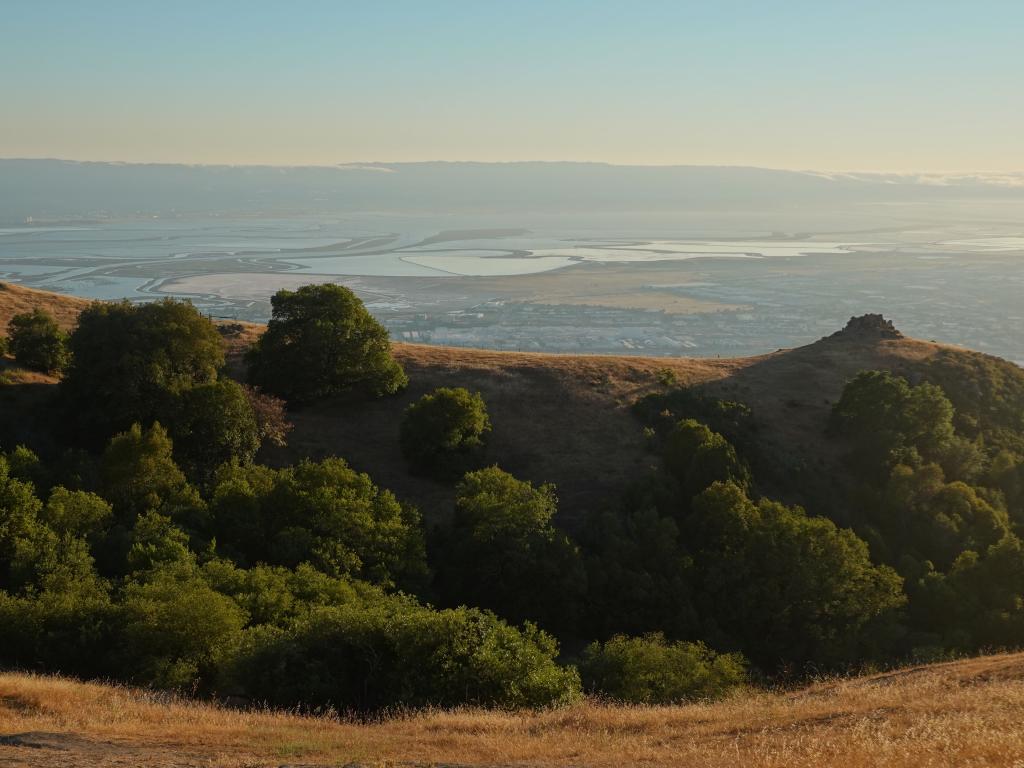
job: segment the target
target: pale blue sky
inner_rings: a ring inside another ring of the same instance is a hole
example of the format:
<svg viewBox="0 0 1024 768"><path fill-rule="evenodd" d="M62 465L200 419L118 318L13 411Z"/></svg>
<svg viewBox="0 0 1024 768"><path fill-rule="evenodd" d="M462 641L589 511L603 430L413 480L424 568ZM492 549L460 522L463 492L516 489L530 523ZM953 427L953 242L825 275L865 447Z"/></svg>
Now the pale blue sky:
<svg viewBox="0 0 1024 768"><path fill-rule="evenodd" d="M917 0L690 2L487 1L247 2L0 0L0 156L172 162L294 164L420 160L578 160L654 164L731 164L835 170L1024 172L1024 1Z"/></svg>

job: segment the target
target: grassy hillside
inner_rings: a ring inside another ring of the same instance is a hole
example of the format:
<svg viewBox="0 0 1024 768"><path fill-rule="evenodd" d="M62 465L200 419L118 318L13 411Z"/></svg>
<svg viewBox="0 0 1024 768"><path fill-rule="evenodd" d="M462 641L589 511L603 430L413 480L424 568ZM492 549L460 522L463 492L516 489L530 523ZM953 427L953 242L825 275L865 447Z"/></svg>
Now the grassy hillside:
<svg viewBox="0 0 1024 768"><path fill-rule="evenodd" d="M933 373L937 358L966 365L982 361L1021 373L1018 367L989 356L857 326L805 346L754 357L709 359L539 354L394 344L395 355L408 372L411 386L397 397L353 405L336 399L291 411L295 426L286 448L267 450L262 460L277 466L303 459L339 455L403 498L417 503L431 519L444 514L451 502L452 486L409 475L399 449L399 421L406 405L438 386L462 386L483 393L494 427L485 458L519 477L537 482L553 482L557 485L563 524L569 527L590 509L616 496L628 480L658 461L645 447L644 427L629 409L639 396L676 386L705 385L709 394L746 403L752 408L761 459L772 466L759 468L766 490L790 501L813 504L814 497L834 497L845 476L836 442L822 440L828 414L846 381L863 369L888 369L915 381ZM35 306L45 307L68 327L88 301L0 283L0 329L16 313ZM54 381L45 376L14 372L14 380L24 384L1 395L16 415L19 403L35 405ZM259 334L263 326L229 322L221 326L229 348L229 372L242 376L241 353ZM802 497L786 498L785 490L772 485L772 474L790 477L800 472Z"/></svg>
<svg viewBox="0 0 1024 768"><path fill-rule="evenodd" d="M70 329L75 323L79 312L92 302L88 300L68 295L37 290L10 283L0 283L0 329L5 329L13 316L37 308L44 309L54 316L60 326L66 330Z"/></svg>
<svg viewBox="0 0 1024 768"><path fill-rule="evenodd" d="M723 702L671 707L612 707L590 702L554 711L512 714L474 710L412 714L361 724L331 717L301 717L286 713L241 711L182 700L134 689L20 674L0 674L0 764L23 767L144 765L157 767L317 765L618 766L625 762L648 766L825 766L1013 765L1024 751L1024 735L1018 717L1024 705L1024 654L1003 654L820 683L792 692L744 693Z"/></svg>

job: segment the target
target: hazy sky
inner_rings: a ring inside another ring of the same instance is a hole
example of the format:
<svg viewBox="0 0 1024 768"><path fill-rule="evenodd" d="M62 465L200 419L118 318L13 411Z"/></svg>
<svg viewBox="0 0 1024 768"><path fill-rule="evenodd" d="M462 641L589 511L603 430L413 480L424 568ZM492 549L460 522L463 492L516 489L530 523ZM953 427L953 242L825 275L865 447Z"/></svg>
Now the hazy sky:
<svg viewBox="0 0 1024 768"><path fill-rule="evenodd" d="M1024 0L805 0L675 2L368 0L361 2L132 0L128 2L33 0L0 0L0 157L53 157L106 160L212 163L321 164L362 161L449 160L580 160L651 164L732 164L831 170L1024 172Z"/></svg>

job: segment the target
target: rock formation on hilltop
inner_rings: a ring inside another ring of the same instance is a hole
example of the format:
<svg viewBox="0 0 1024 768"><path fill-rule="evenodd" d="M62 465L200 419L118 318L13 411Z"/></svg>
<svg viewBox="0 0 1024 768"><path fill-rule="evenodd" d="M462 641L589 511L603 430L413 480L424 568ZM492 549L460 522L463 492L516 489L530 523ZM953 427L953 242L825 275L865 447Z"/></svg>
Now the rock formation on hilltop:
<svg viewBox="0 0 1024 768"><path fill-rule="evenodd" d="M834 333L827 338L866 342L884 339L901 339L905 336L896 329L891 321L887 320L880 314L863 314L865 315L851 317L843 329Z"/></svg>

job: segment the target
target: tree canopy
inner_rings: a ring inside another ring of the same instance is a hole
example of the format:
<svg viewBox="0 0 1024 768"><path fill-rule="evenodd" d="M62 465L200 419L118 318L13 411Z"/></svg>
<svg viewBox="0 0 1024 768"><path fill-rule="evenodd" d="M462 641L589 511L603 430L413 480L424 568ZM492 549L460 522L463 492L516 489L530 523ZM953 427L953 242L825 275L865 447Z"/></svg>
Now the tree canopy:
<svg viewBox="0 0 1024 768"><path fill-rule="evenodd" d="M49 373L62 371L68 364L70 356L67 333L61 330L56 321L49 313L37 307L30 312L13 315L9 323L8 330L8 346L16 361L25 367L34 370Z"/></svg>
<svg viewBox="0 0 1024 768"><path fill-rule="evenodd" d="M393 359L386 329L375 320L355 294L348 288L333 284L303 286L296 291L281 290L271 298L272 316L267 328L247 355L250 382L289 401L306 402L333 395L378 396L393 394L406 386L409 381L400 365Z"/></svg>
<svg viewBox="0 0 1024 768"><path fill-rule="evenodd" d="M465 603L489 608L510 621L533 620L549 630L572 626L579 612L581 599L586 589L586 577L578 546L552 523L558 505L553 485L534 487L531 483L519 480L495 466L468 473L457 487L453 523L437 566L440 589L450 604Z"/></svg>
<svg viewBox="0 0 1024 768"><path fill-rule="evenodd" d="M137 423L147 426L156 420L171 421L168 417L174 406L174 398L194 386L214 382L224 362L223 342L215 327L188 302L166 299L144 304L96 302L83 311L69 341L73 360L60 386L70 422L76 427L81 442L94 446Z"/></svg>
<svg viewBox="0 0 1024 768"><path fill-rule="evenodd" d="M342 460L335 458L317 462L305 461L296 466L279 470L261 466L224 465L212 483L211 508L213 532L229 555L242 564L266 563L293 567L308 561L324 572L337 576L349 575L389 587L398 585L410 588L421 586L427 575L423 537L416 509L401 504L391 492L378 488L367 475L355 472Z"/></svg>
<svg viewBox="0 0 1024 768"><path fill-rule="evenodd" d="M442 388L430 392L406 408L401 425L400 442L403 455L415 471L442 477L457 476L472 468L473 457L482 447L487 434L492 428L483 397L478 393L472 393L463 388Z"/></svg>

